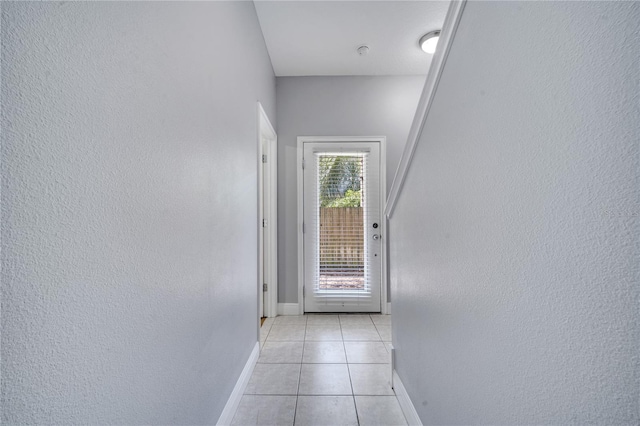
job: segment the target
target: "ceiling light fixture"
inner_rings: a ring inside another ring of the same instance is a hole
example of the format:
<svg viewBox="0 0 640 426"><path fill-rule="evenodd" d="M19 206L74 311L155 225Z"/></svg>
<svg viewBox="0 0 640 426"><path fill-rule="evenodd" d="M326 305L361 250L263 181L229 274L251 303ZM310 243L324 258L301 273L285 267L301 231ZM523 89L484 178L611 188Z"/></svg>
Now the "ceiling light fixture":
<svg viewBox="0 0 640 426"><path fill-rule="evenodd" d="M419 45L422 50L427 53L432 54L435 52L438 41L439 40L440 30L436 30L428 33L421 37L419 41Z"/></svg>

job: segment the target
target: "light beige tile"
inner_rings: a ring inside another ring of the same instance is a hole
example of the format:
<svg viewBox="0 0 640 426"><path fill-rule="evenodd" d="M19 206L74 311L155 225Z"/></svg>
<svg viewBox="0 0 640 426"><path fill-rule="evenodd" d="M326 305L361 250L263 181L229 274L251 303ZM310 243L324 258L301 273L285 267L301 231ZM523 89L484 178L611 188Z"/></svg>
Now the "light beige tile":
<svg viewBox="0 0 640 426"><path fill-rule="evenodd" d="M341 328L337 323L333 325L307 325L305 340L310 341L342 341L342 337Z"/></svg>
<svg viewBox="0 0 640 426"><path fill-rule="evenodd" d="M307 317L303 315L297 316L277 316L274 320L274 325L306 325L307 321Z"/></svg>
<svg viewBox="0 0 640 426"><path fill-rule="evenodd" d="M303 347L303 342L291 342L269 341L265 343L265 344L260 353L258 363L300 363L302 359Z"/></svg>
<svg viewBox="0 0 640 426"><path fill-rule="evenodd" d="M262 325L262 327L268 326L269 327L274 324L275 319L274 317L270 317L265 319Z"/></svg>
<svg viewBox="0 0 640 426"><path fill-rule="evenodd" d="M296 396L276 396L254 395L243 395L238 408L232 422L232 425L245 426L270 426L293 425L297 398Z"/></svg>
<svg viewBox="0 0 640 426"><path fill-rule="evenodd" d="M374 314L370 314L371 319L376 326L381 325L391 325L391 315Z"/></svg>
<svg viewBox="0 0 640 426"><path fill-rule="evenodd" d="M383 342L344 342L348 363L390 363L390 355Z"/></svg>
<svg viewBox="0 0 640 426"><path fill-rule="evenodd" d="M381 341L381 338L377 330L373 324L369 325L342 325L342 333L344 341Z"/></svg>
<svg viewBox="0 0 640 426"><path fill-rule="evenodd" d="M354 400L352 396L299 396L296 410L295 421L295 426L358 426L358 421L356 414Z"/></svg>
<svg viewBox="0 0 640 426"><path fill-rule="evenodd" d="M388 352L391 354L391 349L393 348L392 343L393 342L384 342L384 344Z"/></svg>
<svg viewBox="0 0 640 426"><path fill-rule="evenodd" d="M298 392L299 395L351 395L352 393L348 369L346 364L302 364L302 368L300 376L300 384Z"/></svg>
<svg viewBox="0 0 640 426"><path fill-rule="evenodd" d="M383 341L390 342L392 338L392 334L391 327L390 325L376 325L376 327L380 336Z"/></svg>
<svg viewBox="0 0 640 426"><path fill-rule="evenodd" d="M400 406L395 396L355 396L358 417L361 426L402 426L407 425L407 423Z"/></svg>
<svg viewBox="0 0 640 426"><path fill-rule="evenodd" d="M373 325L372 321L369 314L340 314L339 317L342 325Z"/></svg>
<svg viewBox="0 0 640 426"><path fill-rule="evenodd" d="M255 367L244 394L258 394L295 395L297 394L300 371L300 364L263 364L257 363Z"/></svg>
<svg viewBox="0 0 640 426"><path fill-rule="evenodd" d="M302 363L347 363L343 342L323 341L316 342L306 341L304 344L304 349Z"/></svg>
<svg viewBox="0 0 640 426"><path fill-rule="evenodd" d="M267 341L303 341L305 333L306 326L302 324L296 325L282 325L274 324L271 329L267 338Z"/></svg>
<svg viewBox="0 0 640 426"><path fill-rule="evenodd" d="M385 364L349 364L349 369L354 395L395 395L391 386L391 371L389 365Z"/></svg>
<svg viewBox="0 0 640 426"><path fill-rule="evenodd" d="M338 315L332 314L328 314L326 315L308 315L307 325L339 325L340 323Z"/></svg>
<svg viewBox="0 0 640 426"><path fill-rule="evenodd" d="M266 322L260 329L260 341L263 342L267 339L269 332L272 326L272 324L268 324L267 326Z"/></svg>

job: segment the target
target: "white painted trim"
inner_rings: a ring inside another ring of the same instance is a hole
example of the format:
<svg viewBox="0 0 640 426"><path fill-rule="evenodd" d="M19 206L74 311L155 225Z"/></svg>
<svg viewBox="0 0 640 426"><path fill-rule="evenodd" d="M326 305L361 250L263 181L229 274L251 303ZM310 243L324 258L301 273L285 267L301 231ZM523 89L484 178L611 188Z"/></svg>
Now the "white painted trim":
<svg viewBox="0 0 640 426"><path fill-rule="evenodd" d="M303 161L303 141L300 136L297 139L297 158L296 162L297 176L297 237L298 277L298 314L301 315L304 313L304 295L303 291L304 283L304 255L303 212L303 197L300 195L303 194L303 169L302 165Z"/></svg>
<svg viewBox="0 0 640 426"><path fill-rule="evenodd" d="M262 284L265 280L264 273L265 266L264 265L265 254L264 247L264 234L262 231L261 221L263 216L264 202L264 166L261 160L263 153L263 134L264 128L262 112L264 112L259 101L257 104L257 146L258 150L257 163L257 208L257 272L257 292L258 314L258 324L260 324L260 318L264 316L264 293L262 289ZM259 334L259 326L258 328L258 336Z"/></svg>
<svg viewBox="0 0 640 426"><path fill-rule="evenodd" d="M391 315L392 314L391 309L391 302L388 302L386 306L386 313L387 315Z"/></svg>
<svg viewBox="0 0 640 426"><path fill-rule="evenodd" d="M398 401L409 426L422 426L422 423L408 394L400 378L395 370L393 372L392 384L393 382L393 389L396 395Z"/></svg>
<svg viewBox="0 0 640 426"><path fill-rule="evenodd" d="M388 222L384 214L386 195L387 197L387 167L386 144L386 137L380 142L380 163L379 167L380 187L379 191L380 205L380 210L382 214L380 218L381 236L382 236L381 253L382 258L381 265L381 314L386 314L387 301L389 289L388 276L388 257L387 253L388 245L388 237L387 228Z"/></svg>
<svg viewBox="0 0 640 426"><path fill-rule="evenodd" d="M300 315L300 311L299 304L297 303L278 303L278 315Z"/></svg>
<svg viewBox="0 0 640 426"><path fill-rule="evenodd" d="M384 206L384 201L386 197L386 136L298 136L297 141L297 211L298 233L298 292L299 310L298 315L304 314L304 299L303 295L304 281L304 236L302 231L303 219L303 174L302 163L304 142L330 143L369 142L380 142L380 165L379 169L380 177L380 197L381 211ZM387 246L386 242L387 234L386 220L382 216L380 226L381 226L380 233L383 239L382 249L381 270L381 290L380 288L381 311L384 315L387 305L387 294L388 290L387 273Z"/></svg>
<svg viewBox="0 0 640 426"><path fill-rule="evenodd" d="M462 15L466 0L455 0L451 2L446 16L435 53L427 75L424 87L402 156L393 181L386 204L385 215L390 219L400 194L414 154L435 96L445 64L449 53Z"/></svg>
<svg viewBox="0 0 640 426"><path fill-rule="evenodd" d="M258 141L260 154L259 159L259 188L262 188L263 177L262 172L264 167L269 177L267 190L269 199L268 211L265 217L267 221L266 231L269 237L268 266L269 276L263 278L261 264L263 246L259 222L259 278L259 297L263 296L264 303L263 312L265 317L277 317L278 293L278 269L277 246L278 242L277 219L277 135L262 105L258 101ZM259 216L263 209L263 196L259 193ZM268 282L268 289L264 295L261 289L261 282ZM262 163L262 154L267 155L267 164ZM266 141L267 147L263 152L262 145L262 140Z"/></svg>
<svg viewBox="0 0 640 426"><path fill-rule="evenodd" d="M248 359L224 408L216 424L220 426L225 426L230 425L236 412L253 371L259 357L260 349L259 341L258 343L257 341L251 354Z"/></svg>

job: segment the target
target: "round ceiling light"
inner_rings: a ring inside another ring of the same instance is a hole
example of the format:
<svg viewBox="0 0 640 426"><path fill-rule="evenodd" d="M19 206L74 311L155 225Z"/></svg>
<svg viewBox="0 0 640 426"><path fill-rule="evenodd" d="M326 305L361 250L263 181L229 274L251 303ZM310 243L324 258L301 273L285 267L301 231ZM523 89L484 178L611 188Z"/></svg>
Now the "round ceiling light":
<svg viewBox="0 0 640 426"><path fill-rule="evenodd" d="M422 50L427 53L432 54L435 52L438 41L439 40L440 30L436 30L428 33L421 37L419 41L419 45Z"/></svg>

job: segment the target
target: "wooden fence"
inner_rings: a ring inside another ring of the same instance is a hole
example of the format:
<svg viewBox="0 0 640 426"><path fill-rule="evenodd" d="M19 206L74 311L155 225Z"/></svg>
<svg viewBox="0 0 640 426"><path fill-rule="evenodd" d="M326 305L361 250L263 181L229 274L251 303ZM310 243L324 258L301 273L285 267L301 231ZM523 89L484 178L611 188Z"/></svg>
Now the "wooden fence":
<svg viewBox="0 0 640 426"><path fill-rule="evenodd" d="M320 270L328 273L333 272L340 274L351 271L355 272L364 270L364 242L363 211L361 207L320 208Z"/></svg>

